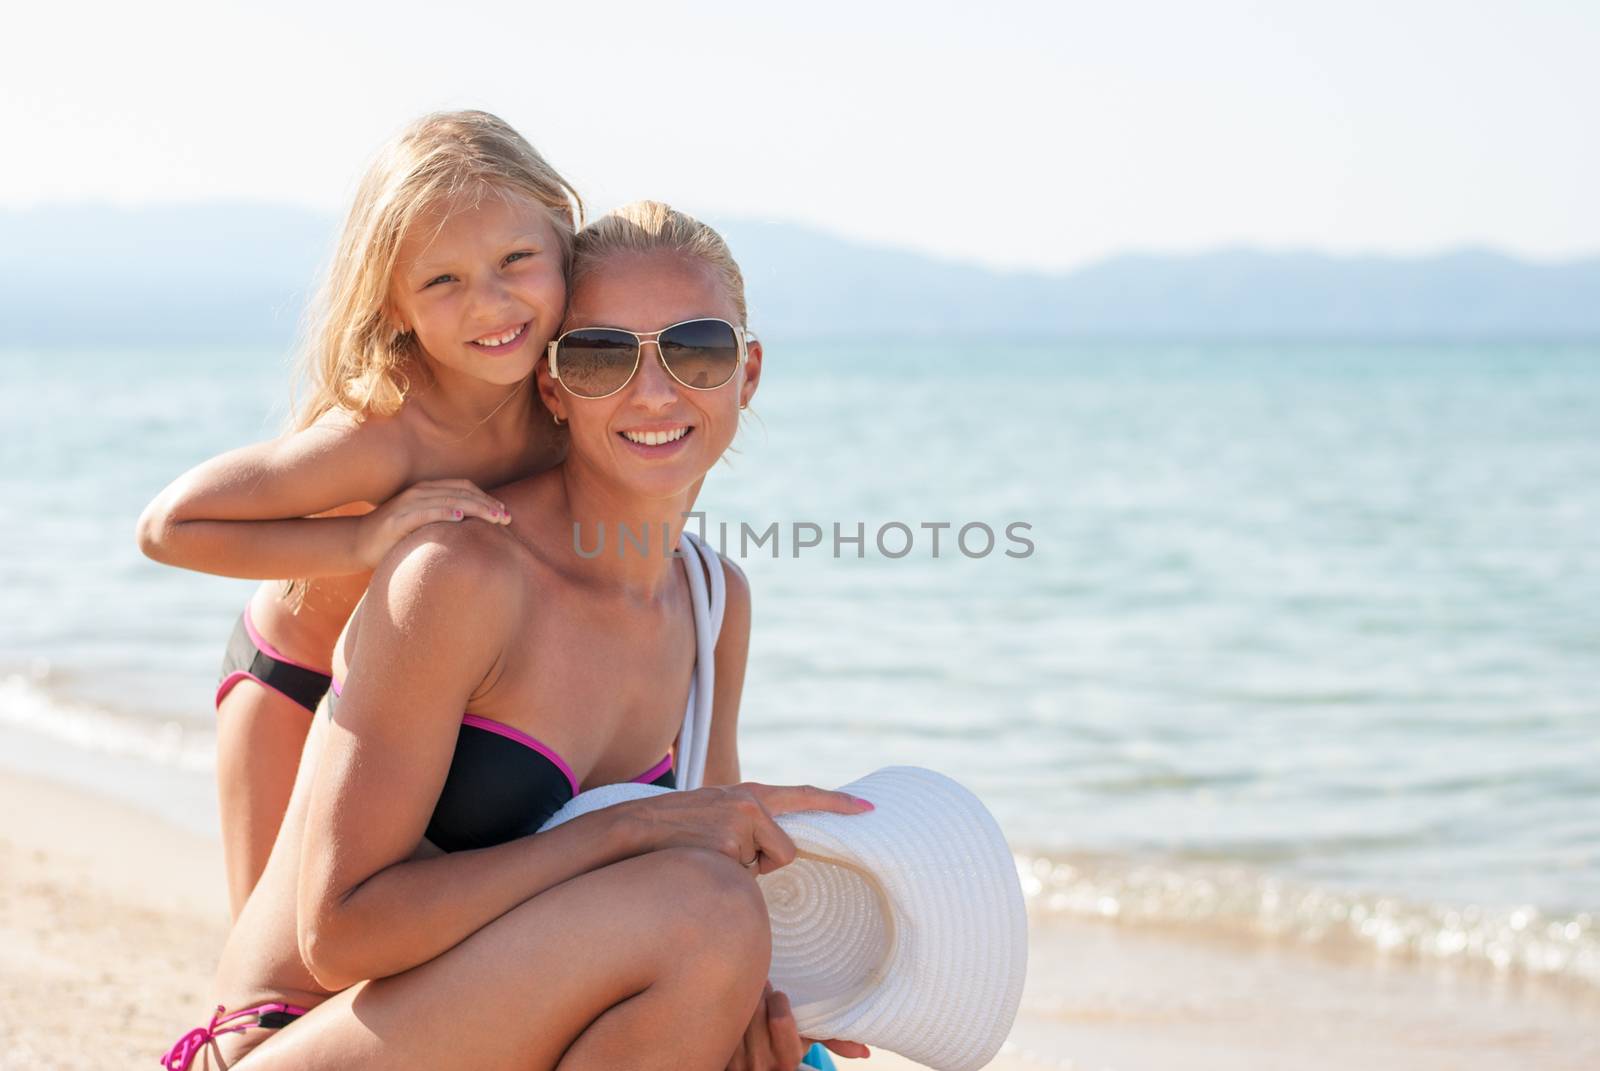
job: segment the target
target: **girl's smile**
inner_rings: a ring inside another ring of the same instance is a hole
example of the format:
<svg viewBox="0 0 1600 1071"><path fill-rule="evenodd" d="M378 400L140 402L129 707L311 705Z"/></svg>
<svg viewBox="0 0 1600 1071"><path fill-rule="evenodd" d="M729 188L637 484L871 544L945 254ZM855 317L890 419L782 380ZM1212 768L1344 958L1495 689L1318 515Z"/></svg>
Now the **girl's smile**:
<svg viewBox="0 0 1600 1071"><path fill-rule="evenodd" d="M530 322L524 322L502 331L492 332L480 338L472 340L469 344L490 355L500 356L508 354L521 347L526 341Z"/></svg>

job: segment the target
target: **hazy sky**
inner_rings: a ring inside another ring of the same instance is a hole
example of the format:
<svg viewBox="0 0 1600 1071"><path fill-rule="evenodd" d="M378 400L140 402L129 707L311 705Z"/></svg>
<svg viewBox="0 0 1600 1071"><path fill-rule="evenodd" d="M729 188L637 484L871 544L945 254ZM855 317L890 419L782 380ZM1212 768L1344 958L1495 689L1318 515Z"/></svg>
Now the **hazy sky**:
<svg viewBox="0 0 1600 1071"><path fill-rule="evenodd" d="M73 199L137 201L244 197L340 208L375 146L413 115L439 107L486 107L513 121L599 208L648 195L703 213L801 221L853 236L1001 266L1069 266L1117 250L1182 251L1233 243L1406 253L1483 243L1542 258L1600 251L1600 3L1595 0L1401 0L1093 2L723 3L301 3L13 4L0 45L0 207Z"/></svg>

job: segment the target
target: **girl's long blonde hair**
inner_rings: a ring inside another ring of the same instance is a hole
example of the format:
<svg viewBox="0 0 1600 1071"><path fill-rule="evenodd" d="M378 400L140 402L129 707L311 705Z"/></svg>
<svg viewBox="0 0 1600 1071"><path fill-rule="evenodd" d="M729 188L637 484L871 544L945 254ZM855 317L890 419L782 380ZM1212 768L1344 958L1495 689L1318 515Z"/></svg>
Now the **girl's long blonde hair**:
<svg viewBox="0 0 1600 1071"><path fill-rule="evenodd" d="M330 410L345 409L360 419L372 414L389 415L399 409L410 386L407 367L415 367L416 336L398 332L387 313L391 280L402 241L419 216L435 205L469 203L488 195L525 195L547 208L559 238L564 267L570 268L575 230L582 224L583 204L577 192L520 134L498 117L480 110L431 113L413 122L381 150L364 175L308 319L300 356L300 385L305 397L295 408L295 428L304 429Z"/></svg>

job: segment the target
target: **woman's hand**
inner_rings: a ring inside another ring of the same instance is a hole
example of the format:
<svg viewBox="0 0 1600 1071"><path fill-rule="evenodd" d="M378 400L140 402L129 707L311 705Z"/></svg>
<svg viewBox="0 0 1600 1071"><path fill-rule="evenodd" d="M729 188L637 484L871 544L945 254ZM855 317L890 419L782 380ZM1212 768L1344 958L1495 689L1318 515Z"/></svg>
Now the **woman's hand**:
<svg viewBox="0 0 1600 1071"><path fill-rule="evenodd" d="M813 1041L800 1037L787 995L773 989L769 980L744 1036L727 1065L727 1071L796 1071ZM836 1054L848 1058L864 1058L871 1055L866 1045L848 1041L826 1040L821 1043Z"/></svg>
<svg viewBox="0 0 1600 1071"><path fill-rule="evenodd" d="M870 1057L871 1053L869 1048L864 1044L857 1042L834 1039L813 1039L801 1038L808 1050L811 1044L819 1043L836 1055L853 1059L862 1059Z"/></svg>
<svg viewBox="0 0 1600 1071"><path fill-rule="evenodd" d="M510 515L504 504L464 478L422 481L397 494L360 519L357 530L357 556L367 570L374 569L396 543L425 524L442 521L460 521L470 517L477 517L494 524L510 524Z"/></svg>
<svg viewBox="0 0 1600 1071"><path fill-rule="evenodd" d="M645 852L676 847L706 848L728 856L755 875L769 873L791 863L797 853L792 841L774 820L775 816L798 811L822 811L850 815L871 811L873 805L849 794L810 786L774 786L750 783L665 793L618 805L642 824Z"/></svg>
<svg viewBox="0 0 1600 1071"><path fill-rule="evenodd" d="M769 981L741 1040L728 1063L726 1071L797 1071L808 1047L800 1037L786 995L774 991Z"/></svg>

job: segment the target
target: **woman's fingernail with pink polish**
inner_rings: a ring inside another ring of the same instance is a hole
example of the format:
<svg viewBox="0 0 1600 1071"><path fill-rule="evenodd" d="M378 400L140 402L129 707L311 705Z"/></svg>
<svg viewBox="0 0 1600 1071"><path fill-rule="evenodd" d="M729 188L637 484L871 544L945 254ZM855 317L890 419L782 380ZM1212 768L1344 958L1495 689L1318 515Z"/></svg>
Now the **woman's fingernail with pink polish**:
<svg viewBox="0 0 1600 1071"><path fill-rule="evenodd" d="M875 806L871 802L859 797L852 796L852 799L857 803L869 810L875 810Z"/></svg>

